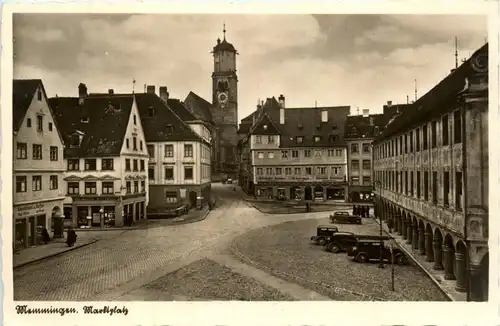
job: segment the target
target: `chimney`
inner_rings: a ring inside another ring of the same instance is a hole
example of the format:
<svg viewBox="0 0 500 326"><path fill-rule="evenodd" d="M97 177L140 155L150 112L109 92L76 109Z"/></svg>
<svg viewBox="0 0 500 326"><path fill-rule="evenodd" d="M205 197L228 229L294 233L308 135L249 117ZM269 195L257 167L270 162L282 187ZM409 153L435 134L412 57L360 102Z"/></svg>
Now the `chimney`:
<svg viewBox="0 0 500 326"><path fill-rule="evenodd" d="M280 106L283 110L285 107L285 96L284 98L283 94L281 94L278 99L279 101Z"/></svg>
<svg viewBox="0 0 500 326"><path fill-rule="evenodd" d="M280 109L280 124L285 124L285 110L282 106Z"/></svg>
<svg viewBox="0 0 500 326"><path fill-rule="evenodd" d="M108 94L113 95L114 94L114 90L113 89L109 89L108 92Z"/></svg>
<svg viewBox="0 0 500 326"><path fill-rule="evenodd" d="M160 86L159 89L159 95L161 99L165 102L169 99L169 95L167 86Z"/></svg>
<svg viewBox="0 0 500 326"><path fill-rule="evenodd" d="M363 117L368 117L369 115L369 109L363 109L362 112Z"/></svg>
<svg viewBox="0 0 500 326"><path fill-rule="evenodd" d="M83 105L86 97L88 96L87 89L86 85L82 83L80 83L78 87L79 95L79 105Z"/></svg>
<svg viewBox="0 0 500 326"><path fill-rule="evenodd" d="M392 101L387 101L387 106L390 106L388 107L392 106Z"/></svg>
<svg viewBox="0 0 500 326"><path fill-rule="evenodd" d="M373 117L369 117L369 121L371 127L372 126L374 125L374 118Z"/></svg>
<svg viewBox="0 0 500 326"><path fill-rule="evenodd" d="M155 86L153 85L147 85L147 93L150 94L155 94Z"/></svg>

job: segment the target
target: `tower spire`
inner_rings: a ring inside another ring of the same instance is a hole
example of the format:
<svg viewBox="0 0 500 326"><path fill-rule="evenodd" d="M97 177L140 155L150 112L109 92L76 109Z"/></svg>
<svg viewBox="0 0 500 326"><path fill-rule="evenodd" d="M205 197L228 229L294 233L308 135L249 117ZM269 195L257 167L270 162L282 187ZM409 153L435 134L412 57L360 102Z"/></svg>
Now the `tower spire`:
<svg viewBox="0 0 500 326"><path fill-rule="evenodd" d="M224 20L223 27L223 37L225 41L226 39L226 25Z"/></svg>
<svg viewBox="0 0 500 326"><path fill-rule="evenodd" d="M418 91L417 84L417 79L414 80L415 86L415 101L417 101L417 89Z"/></svg>
<svg viewBox="0 0 500 326"><path fill-rule="evenodd" d="M458 41L456 35L455 38L455 69L458 68Z"/></svg>

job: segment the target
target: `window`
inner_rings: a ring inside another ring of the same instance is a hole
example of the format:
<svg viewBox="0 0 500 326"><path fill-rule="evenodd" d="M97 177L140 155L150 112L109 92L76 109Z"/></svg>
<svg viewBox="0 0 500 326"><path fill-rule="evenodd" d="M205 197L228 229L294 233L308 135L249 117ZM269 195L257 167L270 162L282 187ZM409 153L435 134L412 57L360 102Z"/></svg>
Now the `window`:
<svg viewBox="0 0 500 326"><path fill-rule="evenodd" d="M446 170L443 174L443 201L445 206L449 206L449 199L450 181L449 172L447 171Z"/></svg>
<svg viewBox="0 0 500 326"><path fill-rule="evenodd" d="M413 198L414 194L414 171L411 171L410 174L410 194Z"/></svg>
<svg viewBox="0 0 500 326"><path fill-rule="evenodd" d="M16 146L16 148L17 156L16 154L17 159L27 159L27 143L22 143L18 142Z"/></svg>
<svg viewBox="0 0 500 326"><path fill-rule="evenodd" d="M351 153L358 153L359 151L359 145L357 144L351 144Z"/></svg>
<svg viewBox="0 0 500 326"><path fill-rule="evenodd" d="M27 177L25 176L16 176L16 191L17 193L26 192L27 190Z"/></svg>
<svg viewBox="0 0 500 326"><path fill-rule="evenodd" d="M42 93L40 89L38 89L37 92L37 100L40 101L42 100Z"/></svg>
<svg viewBox="0 0 500 326"><path fill-rule="evenodd" d="M192 144L185 144L184 147L184 157L193 157L193 148Z"/></svg>
<svg viewBox="0 0 500 326"><path fill-rule="evenodd" d="M111 157L111 159L102 159L101 162L101 170L110 171L112 171L114 168L114 161Z"/></svg>
<svg viewBox="0 0 500 326"><path fill-rule="evenodd" d="M342 156L342 154L343 150L341 149L337 149L335 150L336 152L336 156Z"/></svg>
<svg viewBox="0 0 500 326"><path fill-rule="evenodd" d="M187 180L192 180L193 178L193 167L184 167L184 179Z"/></svg>
<svg viewBox="0 0 500 326"><path fill-rule="evenodd" d="M324 110L322 111L321 112L321 121L324 122L328 122L328 111Z"/></svg>
<svg viewBox="0 0 500 326"><path fill-rule="evenodd" d="M297 158L299 157L299 153L298 150L292 150L292 158Z"/></svg>
<svg viewBox="0 0 500 326"><path fill-rule="evenodd" d="M266 175L273 175L273 169L271 168L266 168Z"/></svg>
<svg viewBox="0 0 500 326"><path fill-rule="evenodd" d="M133 122L135 126L137 123L136 119L136 115L134 113L133 118Z"/></svg>
<svg viewBox="0 0 500 326"><path fill-rule="evenodd" d="M102 194L114 194L114 182L102 182Z"/></svg>
<svg viewBox="0 0 500 326"><path fill-rule="evenodd" d="M274 136L270 135L272 136L268 136L268 142L269 144L273 144L274 142Z"/></svg>
<svg viewBox="0 0 500 326"><path fill-rule="evenodd" d="M262 143L262 139L261 136L255 136L255 140L257 144L261 144Z"/></svg>
<svg viewBox="0 0 500 326"><path fill-rule="evenodd" d="M126 191L128 194L132 192L131 185L131 181L126 181Z"/></svg>
<svg viewBox="0 0 500 326"><path fill-rule="evenodd" d="M88 195L94 195L98 192L96 191L97 189L96 182L85 182L85 194Z"/></svg>
<svg viewBox="0 0 500 326"><path fill-rule="evenodd" d="M371 168L371 161L369 160L363 160L363 170L370 170Z"/></svg>
<svg viewBox="0 0 500 326"><path fill-rule="evenodd" d="M276 168L276 175L281 175L282 173L282 168Z"/></svg>
<svg viewBox="0 0 500 326"><path fill-rule="evenodd" d="M269 152L268 155L269 160L270 159L274 159L274 152Z"/></svg>
<svg viewBox="0 0 500 326"><path fill-rule="evenodd" d="M153 180L154 180L155 176L153 175L155 175L154 171L154 167L153 166L149 166L148 169L148 179Z"/></svg>
<svg viewBox="0 0 500 326"><path fill-rule="evenodd" d="M141 192L145 192L146 191L145 188L145 181L141 181Z"/></svg>
<svg viewBox="0 0 500 326"><path fill-rule="evenodd" d="M165 152L164 156L167 157L172 157L174 156L174 152L173 145L165 145L164 148L164 152Z"/></svg>
<svg viewBox="0 0 500 326"><path fill-rule="evenodd" d="M363 153L370 153L370 144L368 143L363 143L362 145Z"/></svg>
<svg viewBox="0 0 500 326"><path fill-rule="evenodd" d="M298 143L302 143L303 141L303 137L301 136L297 136L296 139L297 144Z"/></svg>
<svg viewBox="0 0 500 326"><path fill-rule="evenodd" d="M43 116L41 115L37 115L37 130L38 132L42 132L43 130Z"/></svg>
<svg viewBox="0 0 500 326"><path fill-rule="evenodd" d="M359 177L351 177L351 183L354 185L359 185Z"/></svg>
<svg viewBox="0 0 500 326"><path fill-rule="evenodd" d="M321 137L319 136L315 136L314 138L314 142L320 142L321 141Z"/></svg>
<svg viewBox="0 0 500 326"><path fill-rule="evenodd" d="M396 181L394 182L396 182L395 189L396 187L396 192L399 192L400 190L399 186L400 182L400 176L398 171L394 172L396 173L395 177Z"/></svg>
<svg viewBox="0 0 500 326"><path fill-rule="evenodd" d="M419 152L420 150L420 129L416 129L415 135L416 137L416 152Z"/></svg>
<svg viewBox="0 0 500 326"><path fill-rule="evenodd" d="M166 166L168 167L165 167L165 180L173 180L174 178L174 168L170 166Z"/></svg>
<svg viewBox="0 0 500 326"><path fill-rule="evenodd" d="M404 171L404 176L405 190L405 194L408 195L409 193L408 175L408 171Z"/></svg>
<svg viewBox="0 0 500 326"><path fill-rule="evenodd" d="M144 150L143 149L143 144L142 139L139 143L140 146L139 147L140 151Z"/></svg>
<svg viewBox="0 0 500 326"><path fill-rule="evenodd" d="M257 175L263 175L263 168L257 168L256 171Z"/></svg>
<svg viewBox="0 0 500 326"><path fill-rule="evenodd" d="M453 113L454 127L454 142L455 144L463 142L462 141L462 127L461 114L460 110L458 110Z"/></svg>
<svg viewBox="0 0 500 326"><path fill-rule="evenodd" d="M80 146L80 136L78 135L72 135L71 137L71 141L70 146L72 147L76 147Z"/></svg>
<svg viewBox="0 0 500 326"><path fill-rule="evenodd" d="M410 131L409 138L409 150L411 154L413 151L413 131Z"/></svg>
<svg viewBox="0 0 500 326"><path fill-rule="evenodd" d="M80 170L79 167L79 159L68 159L68 170L71 171L76 171Z"/></svg>
<svg viewBox="0 0 500 326"><path fill-rule="evenodd" d="M173 132L174 126L173 126L169 124L167 125L166 126L166 133L168 134L172 134Z"/></svg>
<svg viewBox="0 0 500 326"><path fill-rule="evenodd" d="M133 161L133 171L138 171L138 161L139 160L135 159Z"/></svg>
<svg viewBox="0 0 500 326"><path fill-rule="evenodd" d="M405 134L404 137L404 153L407 154L408 152L408 134Z"/></svg>
<svg viewBox="0 0 500 326"><path fill-rule="evenodd" d="M360 169L359 160L352 160L351 162L351 166L352 170L358 170Z"/></svg>
<svg viewBox="0 0 500 326"><path fill-rule="evenodd" d="M315 150L314 152L314 156L317 157L321 157L322 152L320 151L322 150Z"/></svg>
<svg viewBox="0 0 500 326"><path fill-rule="evenodd" d="M42 145L38 144L33 144L33 160L42 160Z"/></svg>
<svg viewBox="0 0 500 326"><path fill-rule="evenodd" d="M399 148L400 146L399 153L401 155L403 155L403 136L400 136L399 141Z"/></svg>
<svg viewBox="0 0 500 326"><path fill-rule="evenodd" d="M423 137L423 150L427 150L428 148L428 130L427 125L425 125L422 127Z"/></svg>
<svg viewBox="0 0 500 326"><path fill-rule="evenodd" d="M145 171L145 162L144 160L140 160L140 171Z"/></svg>
<svg viewBox="0 0 500 326"><path fill-rule="evenodd" d="M154 150L154 145L147 145L147 148L148 154L150 158L154 158L155 157Z"/></svg>
<svg viewBox="0 0 500 326"><path fill-rule="evenodd" d="M177 192L165 192L165 203L168 204L176 204L177 202Z"/></svg>
<svg viewBox="0 0 500 326"><path fill-rule="evenodd" d="M332 167L332 173L336 175L339 174L340 170L340 168L338 167Z"/></svg>
<svg viewBox="0 0 500 326"><path fill-rule="evenodd" d="M125 171L130 171L131 169L130 159L125 159Z"/></svg>
<svg viewBox="0 0 500 326"><path fill-rule="evenodd" d="M138 193L139 191L139 181L134 181L134 193Z"/></svg>
<svg viewBox="0 0 500 326"><path fill-rule="evenodd" d="M461 210L462 208L462 190L463 192L462 185L462 172L456 172L455 175L455 186L456 184L455 191L455 206L457 210Z"/></svg>
<svg viewBox="0 0 500 326"><path fill-rule="evenodd" d="M27 118L27 127L30 128L31 128L31 118Z"/></svg>
<svg viewBox="0 0 500 326"><path fill-rule="evenodd" d="M264 152L258 152L258 157L259 159L263 159L264 157Z"/></svg>
<svg viewBox="0 0 500 326"><path fill-rule="evenodd" d="M129 142L129 140L127 137L126 140L126 147L128 150L130 146Z"/></svg>
<svg viewBox="0 0 500 326"><path fill-rule="evenodd" d="M52 131L53 129L53 125L50 121L48 125L49 131Z"/></svg>
<svg viewBox="0 0 500 326"><path fill-rule="evenodd" d="M285 175L291 175L292 173L292 169L290 167L286 167L285 170Z"/></svg>
<svg viewBox="0 0 500 326"><path fill-rule="evenodd" d="M288 158L288 151L281 151L281 158L284 159Z"/></svg>
<svg viewBox="0 0 500 326"><path fill-rule="evenodd" d="M135 137L133 137L133 150L136 151L137 151L137 138Z"/></svg>
<svg viewBox="0 0 500 326"><path fill-rule="evenodd" d="M79 193L79 182L68 182L68 194L71 195L78 195Z"/></svg>
<svg viewBox="0 0 500 326"><path fill-rule="evenodd" d="M96 159L85 159L85 170L88 171L95 171L97 170L96 165Z"/></svg>
<svg viewBox="0 0 500 326"><path fill-rule="evenodd" d="M417 178L416 182L417 190L417 198L420 199L421 195L421 173L422 172L418 171L416 173L416 178Z"/></svg>
<svg viewBox="0 0 500 326"><path fill-rule="evenodd" d="M363 176L362 181L363 181L363 185L370 185L371 183L371 177L367 176Z"/></svg>
<svg viewBox="0 0 500 326"><path fill-rule="evenodd" d="M435 204L437 204L437 196L438 190L437 192L438 186L438 175L436 171L432 171L432 202Z"/></svg>
<svg viewBox="0 0 500 326"><path fill-rule="evenodd" d="M297 175L301 175L301 168L299 167L295 167L294 170L294 174Z"/></svg>
<svg viewBox="0 0 500 326"><path fill-rule="evenodd" d="M429 180L428 171L424 171L424 200L427 201L428 201L429 187Z"/></svg>
<svg viewBox="0 0 500 326"><path fill-rule="evenodd" d="M448 115L444 115L442 118L442 145L445 146L449 145L449 119Z"/></svg>
<svg viewBox="0 0 500 326"><path fill-rule="evenodd" d="M431 124L431 144L432 148L436 148L437 146L437 123L436 121L432 121Z"/></svg>
<svg viewBox="0 0 500 326"><path fill-rule="evenodd" d="M49 188L50 190L54 190L58 189L58 179L57 175L51 175L49 179Z"/></svg>
<svg viewBox="0 0 500 326"><path fill-rule="evenodd" d="M50 161L57 161L58 159L58 147L54 146L50 146Z"/></svg>
<svg viewBox="0 0 500 326"><path fill-rule="evenodd" d="M305 158L310 157L311 157L311 150L304 150L304 157L307 157Z"/></svg>
<svg viewBox="0 0 500 326"><path fill-rule="evenodd" d="M325 167L318 167L317 170L318 174L322 175L326 175L327 173L327 168Z"/></svg>
<svg viewBox="0 0 500 326"><path fill-rule="evenodd" d="M335 156L335 150L333 150L329 149L328 152L328 156L331 157Z"/></svg>
<svg viewBox="0 0 500 326"><path fill-rule="evenodd" d="M306 167L305 170L306 175L311 175L312 173L312 168L310 167Z"/></svg>

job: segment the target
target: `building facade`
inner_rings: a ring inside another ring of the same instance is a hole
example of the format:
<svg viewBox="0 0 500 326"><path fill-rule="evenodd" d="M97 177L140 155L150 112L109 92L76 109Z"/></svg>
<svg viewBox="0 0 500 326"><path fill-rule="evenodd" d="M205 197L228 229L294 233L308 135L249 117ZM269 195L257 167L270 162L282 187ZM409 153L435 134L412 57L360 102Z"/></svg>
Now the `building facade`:
<svg viewBox="0 0 500 326"><path fill-rule="evenodd" d="M169 98L168 93L163 92L160 86L160 96L155 95L154 86L150 86L147 93L135 95L145 132L149 157L148 171L149 187L149 200L148 213L157 214L186 205L191 208L203 205L211 199L211 138L210 124L194 116L184 104L177 99Z"/></svg>
<svg viewBox="0 0 500 326"><path fill-rule="evenodd" d="M58 124L63 126L62 130L65 143L66 181L67 197L64 207L65 218L75 227L102 227L120 226L147 218L146 209L148 202L148 184L147 175L148 157L142 124L135 98L128 95L116 96L112 94L108 95L89 96L85 84L79 84L79 97L75 98L57 97L50 99L50 104L55 113Z"/></svg>
<svg viewBox="0 0 500 326"><path fill-rule="evenodd" d="M45 228L51 233L54 219L62 216L64 196L64 190L63 177L65 169L63 158L63 142L47 100L47 96L41 80L13 80L13 147L14 151L13 168L13 248L17 250L39 244L41 239L41 232Z"/></svg>
<svg viewBox="0 0 500 326"><path fill-rule="evenodd" d="M245 166L240 166L243 190L253 191L253 195L258 198L285 200L290 199L312 201L336 200L345 201L347 194L347 180L348 176L346 148L344 138L344 126L350 107L296 108L285 108L285 98L281 95L278 102L274 97L268 99L264 105L260 106L254 115L255 119L247 135L240 140L240 157Z"/></svg>
<svg viewBox="0 0 500 326"><path fill-rule="evenodd" d="M434 270L443 270L445 280L455 280L456 291L466 292L470 301L483 301L488 299L488 269L489 265L488 242L488 185L489 181L488 166L488 48L486 44L426 94L412 104L412 108L392 121L381 136L375 141L376 214L380 216L420 254L425 256L427 261L434 262Z"/></svg>

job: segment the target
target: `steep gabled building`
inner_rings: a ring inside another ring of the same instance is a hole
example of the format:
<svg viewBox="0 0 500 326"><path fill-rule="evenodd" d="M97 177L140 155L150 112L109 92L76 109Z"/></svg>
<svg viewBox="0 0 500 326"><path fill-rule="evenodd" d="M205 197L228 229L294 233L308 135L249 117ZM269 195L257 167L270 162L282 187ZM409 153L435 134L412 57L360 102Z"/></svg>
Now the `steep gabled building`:
<svg viewBox="0 0 500 326"><path fill-rule="evenodd" d="M53 113L47 102L47 96L42 81L38 79L30 80L13 80L13 147L14 151L13 162L13 247L17 250L39 244L41 240L41 232L44 227L51 233L55 218L61 217L63 212L64 190L63 179L65 168L63 160L63 142Z"/></svg>
<svg viewBox="0 0 500 326"><path fill-rule="evenodd" d="M67 167L65 179L68 199L64 206L64 215L72 220L73 226L121 226L128 222L146 219L147 195L148 184L147 175L148 157L143 129L136 102L134 96L126 95L89 96L85 84L79 84L79 97L52 97L49 102L62 133L65 145L64 156Z"/></svg>

